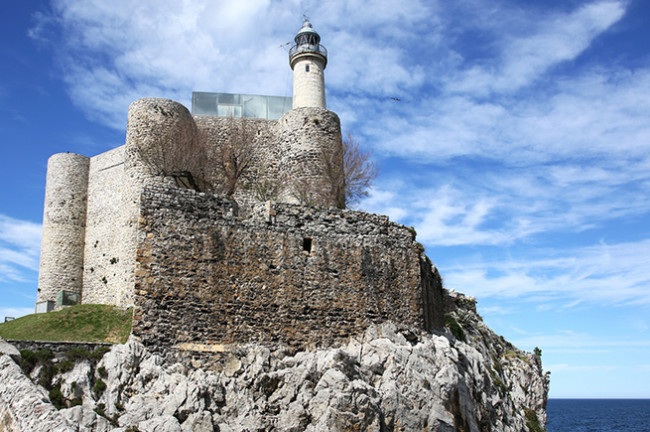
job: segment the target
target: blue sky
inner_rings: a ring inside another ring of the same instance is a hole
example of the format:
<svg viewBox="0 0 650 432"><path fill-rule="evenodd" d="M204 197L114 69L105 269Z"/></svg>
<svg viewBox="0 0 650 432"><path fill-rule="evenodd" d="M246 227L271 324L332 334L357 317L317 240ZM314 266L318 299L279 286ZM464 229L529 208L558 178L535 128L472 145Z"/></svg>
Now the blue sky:
<svg viewBox="0 0 650 432"><path fill-rule="evenodd" d="M516 0L398 1L165 1L5 1L0 28L0 125L4 155L0 162L0 317L31 313L35 302L46 163L51 154L68 151L91 156L124 144L127 106L140 97L167 97L190 106L192 90L291 96L291 74L285 45L300 27L302 12L307 12L329 53L326 81L328 107L340 115L343 127L372 152L381 172L371 195L358 206L416 228L429 256L441 270L446 287L477 297L479 312L493 329L524 349L542 348L544 367L552 372L551 397L650 397L650 43L650 4L641 0L560 1L524 2Z"/></svg>

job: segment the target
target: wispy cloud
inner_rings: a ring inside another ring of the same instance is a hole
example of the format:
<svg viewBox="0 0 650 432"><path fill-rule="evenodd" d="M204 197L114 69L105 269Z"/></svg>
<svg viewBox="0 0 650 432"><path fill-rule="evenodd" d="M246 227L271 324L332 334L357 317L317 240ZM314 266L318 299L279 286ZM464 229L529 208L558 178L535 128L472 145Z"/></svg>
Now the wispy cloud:
<svg viewBox="0 0 650 432"><path fill-rule="evenodd" d="M290 35L278 34L276 24L281 21L287 29L299 28L300 23L281 5L271 7L268 1L234 2L210 2L206 1L139 3L119 1L108 4L93 0L85 2L55 1L52 13L37 15L37 23L30 33L33 38L50 42L57 51L62 73L73 101L93 119L118 129L125 129L126 107L134 100L141 97L169 97L188 104L192 90L233 91L282 94L284 87L278 77L283 77L288 68L286 56L279 47Z"/></svg>
<svg viewBox="0 0 650 432"><path fill-rule="evenodd" d="M591 246L552 252L546 250L537 252L547 256L543 258L536 258L529 252L524 252L517 259L513 258L507 259L466 261L459 267L446 269L445 278L448 286L462 292L467 292L478 297L507 297L511 298L536 295L535 299L542 304L546 301L582 302L592 304L625 305L633 304L642 305L650 305L650 292L647 288L650 284L650 240L646 239L635 242Z"/></svg>
<svg viewBox="0 0 650 432"><path fill-rule="evenodd" d="M530 347L543 347L543 351L556 352L593 354L609 352L619 350L625 348L646 349L650 348L650 341L643 339L629 339L621 338L617 339L598 337L588 334L569 331L543 335L536 335L519 338L516 338L513 342L519 346Z"/></svg>
<svg viewBox="0 0 650 432"><path fill-rule="evenodd" d="M518 33L501 28L494 29L505 32L505 36L499 37L494 35L500 52L487 63L471 66L467 69L461 69L458 74L449 78L446 87L448 91L484 96L491 92L499 93L516 91L525 86L529 85L557 64L574 59L591 45L592 40L621 19L625 11L623 3L618 1L602 1L584 5L569 13L558 13L542 18L538 16L522 20L526 27L518 27Z"/></svg>
<svg viewBox="0 0 650 432"><path fill-rule="evenodd" d="M9 280L18 281L24 281L28 279L25 272L38 270L38 260L40 248L41 230L41 225L32 222L15 219L4 215L0 215L0 281L5 281Z"/></svg>
<svg viewBox="0 0 650 432"><path fill-rule="evenodd" d="M142 97L169 97L189 105L191 90L291 95L291 75L285 43L290 42L301 24L300 7L293 1L212 2L205 0L179 3L167 0L148 4L119 0L108 5L97 0L82 2L54 1L52 11L35 14L36 24L30 32L32 38L55 49L61 65L60 69L73 101L95 120L118 129L125 128L126 109L132 100ZM429 32L436 21L431 2L412 1L396 7L392 2L375 2L359 1L318 3L309 10L318 31L327 36L323 42L333 54L328 69L328 88L335 92L347 92L351 89L370 95L391 95L403 89L417 87L426 78L423 67L412 64L407 55L417 36L412 30L425 29Z"/></svg>

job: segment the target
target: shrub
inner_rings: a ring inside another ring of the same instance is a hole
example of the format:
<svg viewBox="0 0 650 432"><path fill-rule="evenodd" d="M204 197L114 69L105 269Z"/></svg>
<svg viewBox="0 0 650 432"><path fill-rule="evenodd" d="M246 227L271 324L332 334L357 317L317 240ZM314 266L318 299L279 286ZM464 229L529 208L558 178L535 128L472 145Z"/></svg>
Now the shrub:
<svg viewBox="0 0 650 432"><path fill-rule="evenodd" d="M93 394L94 394L96 399L100 398L107 387L104 381L100 378L95 383L92 389Z"/></svg>
<svg viewBox="0 0 650 432"><path fill-rule="evenodd" d="M78 360L90 359L92 357L92 353L91 353L87 350L83 348L75 348L66 352L65 355L67 359L75 361Z"/></svg>
<svg viewBox="0 0 650 432"><path fill-rule="evenodd" d="M52 403L56 408L60 410L61 409L66 408L66 400L61 392L60 388L58 385L54 387L49 391L49 398Z"/></svg>
<svg viewBox="0 0 650 432"><path fill-rule="evenodd" d="M33 370L35 366L40 365L44 365L49 364L54 357L54 355L52 351L48 349L45 349L34 352L29 350L20 350L21 358L21 362L20 366L25 373L28 374Z"/></svg>
<svg viewBox="0 0 650 432"><path fill-rule="evenodd" d="M545 432L545 428L544 428L539 424L539 420L537 416L536 411L531 409L525 409L526 425L530 432Z"/></svg>
<svg viewBox="0 0 650 432"><path fill-rule="evenodd" d="M63 373L67 372L73 369L75 363L71 360L67 359L57 364L56 369L58 372Z"/></svg>
<svg viewBox="0 0 650 432"><path fill-rule="evenodd" d="M466 342L466 337L464 332L462 328L454 318L451 314L445 314L445 325L451 332L453 336L457 339L461 341Z"/></svg>
<svg viewBox="0 0 650 432"><path fill-rule="evenodd" d="M57 372L57 368L52 364L44 365L39 374L38 379L38 384L46 389L50 390L52 387L52 381Z"/></svg>

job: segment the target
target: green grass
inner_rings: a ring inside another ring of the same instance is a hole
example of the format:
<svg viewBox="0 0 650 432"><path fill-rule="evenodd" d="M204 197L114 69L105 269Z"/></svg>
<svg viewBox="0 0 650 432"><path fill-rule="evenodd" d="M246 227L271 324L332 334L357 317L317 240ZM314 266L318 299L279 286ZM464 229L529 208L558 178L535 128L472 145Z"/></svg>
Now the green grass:
<svg viewBox="0 0 650 432"><path fill-rule="evenodd" d="M451 333L453 334L455 338L461 341L466 342L466 336L462 328L454 318L451 314L445 314L444 318L445 320L445 326L450 329Z"/></svg>
<svg viewBox="0 0 650 432"><path fill-rule="evenodd" d="M125 343L131 331L132 317L132 309L121 309L113 306L103 305L93 305L87 304L68 307L60 311L25 316L0 325L0 337L5 339L51 341L107 342L112 343Z"/></svg>
<svg viewBox="0 0 650 432"><path fill-rule="evenodd" d="M531 409L525 409L526 425L530 432L545 432L545 428L540 425L537 415L535 411Z"/></svg>

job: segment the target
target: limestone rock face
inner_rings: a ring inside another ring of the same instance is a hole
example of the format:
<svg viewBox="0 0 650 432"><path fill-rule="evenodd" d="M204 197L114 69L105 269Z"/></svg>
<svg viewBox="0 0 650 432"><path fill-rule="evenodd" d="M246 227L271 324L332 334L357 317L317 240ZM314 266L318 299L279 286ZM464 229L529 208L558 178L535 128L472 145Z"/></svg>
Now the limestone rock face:
<svg viewBox="0 0 650 432"><path fill-rule="evenodd" d="M16 363L20 362L21 357L20 353L17 348L3 340L4 339L0 338L0 355L4 355L3 354L7 355L13 359Z"/></svg>
<svg viewBox="0 0 650 432"><path fill-rule="evenodd" d="M26 376L22 372L19 366L7 354L1 353L0 358L0 430L10 432L35 431L50 431L73 432L78 430L73 424L61 416L54 406L49 402L46 392L40 387L35 384Z"/></svg>
<svg viewBox="0 0 650 432"><path fill-rule="evenodd" d="M371 327L365 333L343 345L315 350L289 351L285 348L251 344L233 346L223 355L220 370L205 370L167 360L149 352L134 337L125 345L117 345L102 358L94 372L89 371L87 362L78 363L72 370L55 378L66 398L82 395L83 405L56 411L51 405L47 412L80 431L124 431L160 432L219 431L223 432L266 431L498 431L528 431L531 414L542 426L546 420L545 408L548 390L548 376L542 372L540 357L519 350L489 330L475 312L473 300L453 295L448 320L456 322L453 332L426 333L392 323ZM98 393L96 383L100 378L106 389ZM14 372L31 384L14 363ZM42 404L46 393L36 391ZM11 361L8 356L2 356L4 364Z"/></svg>

